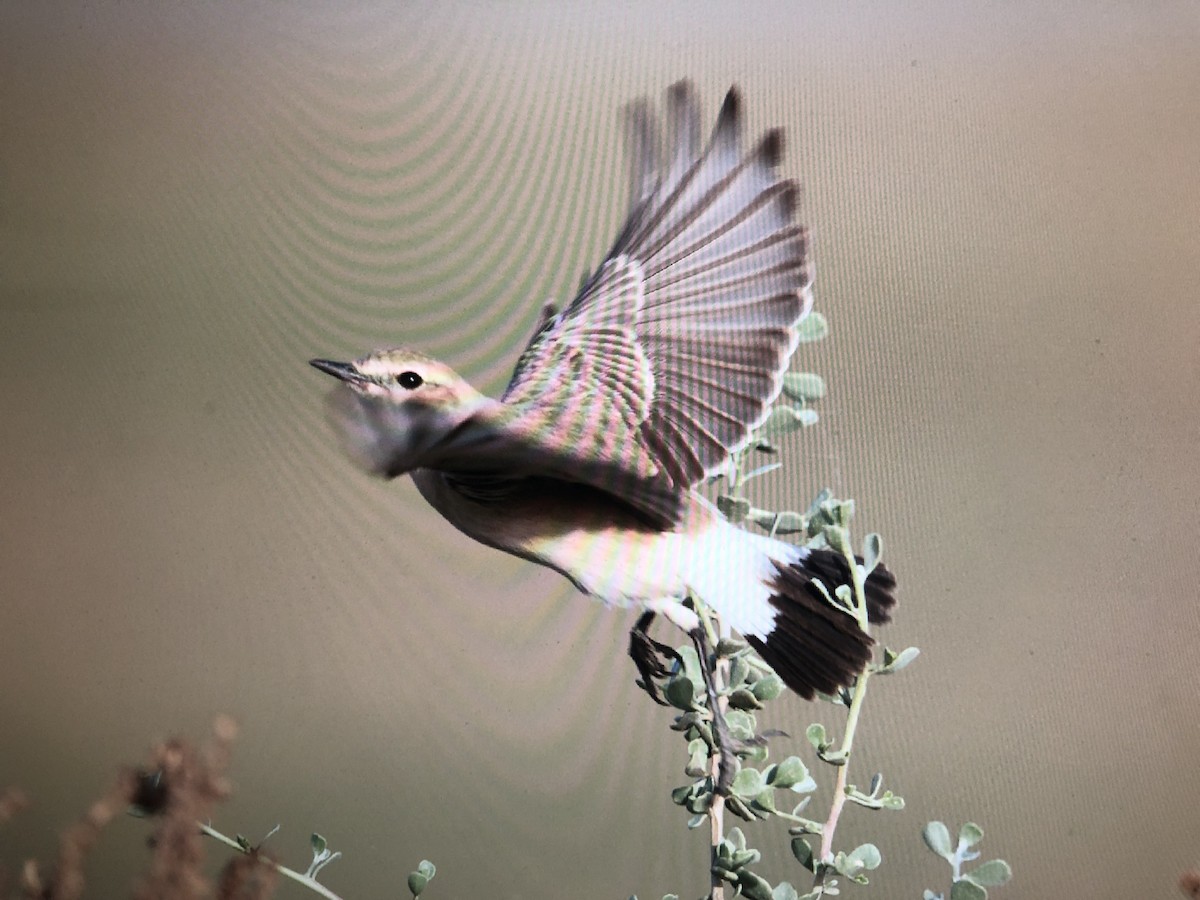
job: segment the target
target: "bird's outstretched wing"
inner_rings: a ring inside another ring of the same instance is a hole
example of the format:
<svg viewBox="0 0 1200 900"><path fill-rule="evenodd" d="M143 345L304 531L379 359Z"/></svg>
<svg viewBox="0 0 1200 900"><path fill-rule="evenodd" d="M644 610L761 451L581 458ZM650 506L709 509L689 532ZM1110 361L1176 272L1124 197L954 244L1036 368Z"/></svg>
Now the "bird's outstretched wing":
<svg viewBox="0 0 1200 900"><path fill-rule="evenodd" d="M690 84L681 81L668 91L670 158L664 160L656 121L645 101L632 105L627 114L633 171L630 213L608 256L566 310L546 321L523 353L502 401L514 414L514 425L587 463L614 465L638 481L667 482L676 489L691 486L721 468L766 416L796 343L795 327L811 306L807 231L793 222L798 187L776 175L783 144L780 131L769 131L750 152L742 152L740 100L735 88L728 93L709 142L701 148L698 104Z"/></svg>

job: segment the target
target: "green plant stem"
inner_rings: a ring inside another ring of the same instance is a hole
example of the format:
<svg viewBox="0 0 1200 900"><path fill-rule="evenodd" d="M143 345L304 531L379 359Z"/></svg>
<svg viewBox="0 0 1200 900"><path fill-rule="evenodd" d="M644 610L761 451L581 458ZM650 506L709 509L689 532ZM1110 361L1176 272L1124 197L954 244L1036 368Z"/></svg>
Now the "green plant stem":
<svg viewBox="0 0 1200 900"><path fill-rule="evenodd" d="M868 665L856 679L843 738L839 751L842 763L838 768L829 815L823 827L819 858L824 864L833 858L832 843L839 819L846 802L849 764L857 727L871 672ZM842 554L847 561L851 573L855 600L855 616L861 629L865 632L869 632L868 612L865 595L865 575L850 550ZM814 885L823 884L826 870L822 868L814 878Z"/></svg>
<svg viewBox="0 0 1200 900"><path fill-rule="evenodd" d="M723 839L725 803L725 797L714 791L712 805L709 810L710 828L710 856L711 882L711 900L724 900L725 892L725 881L715 873L719 847ZM728 660L717 659L713 674L714 685L718 693L718 710L714 711L716 715L724 715L728 707L728 700L724 693L727 688L730 668ZM721 751L719 747L712 755L710 762L713 784L716 785L720 773ZM730 628L722 621L718 620L718 638L729 637ZM707 660L701 664L707 665Z"/></svg>
<svg viewBox="0 0 1200 900"><path fill-rule="evenodd" d="M284 876L304 886L315 893L329 900L342 900L339 896L312 878L288 867L263 857L263 862L271 866ZM210 826L203 823L197 823L202 833L224 844L234 850L241 853L250 852L235 840L228 837Z"/></svg>
<svg viewBox="0 0 1200 900"><path fill-rule="evenodd" d="M857 680L848 715L845 734L840 749L843 755L843 764L838 766L830 812L822 830L822 836L819 859L824 862L832 859L832 843L839 819L847 798L846 786L848 779L849 762L858 721L866 691L869 673L864 671ZM823 881L823 874L817 877Z"/></svg>

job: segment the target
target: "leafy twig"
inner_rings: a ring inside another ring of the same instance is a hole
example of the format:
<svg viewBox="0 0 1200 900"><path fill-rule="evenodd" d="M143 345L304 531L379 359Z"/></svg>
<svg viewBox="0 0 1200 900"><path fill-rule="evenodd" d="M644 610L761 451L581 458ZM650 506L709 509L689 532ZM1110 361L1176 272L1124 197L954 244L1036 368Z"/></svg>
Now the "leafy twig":
<svg viewBox="0 0 1200 900"><path fill-rule="evenodd" d="M317 881L315 875L325 865L341 856L340 850L331 854L326 848L324 838L314 833L312 840L314 859L306 873L301 873L266 857L262 857L263 862L273 868L282 875L305 887L328 900L341 900L340 896ZM202 833L240 853L249 854L257 852L258 847L253 847L243 837L231 838L205 823L197 823ZM278 825L271 833L278 830Z"/></svg>

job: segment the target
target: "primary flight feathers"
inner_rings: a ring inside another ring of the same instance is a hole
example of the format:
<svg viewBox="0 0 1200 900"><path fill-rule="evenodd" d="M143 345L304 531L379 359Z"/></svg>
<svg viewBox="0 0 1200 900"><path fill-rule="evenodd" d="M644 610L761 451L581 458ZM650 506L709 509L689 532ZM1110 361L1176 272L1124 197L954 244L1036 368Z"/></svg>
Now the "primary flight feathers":
<svg viewBox="0 0 1200 900"><path fill-rule="evenodd" d="M740 101L736 90L729 91L708 144L701 149L698 105L692 87L685 81L669 89L667 107L670 140L665 157L656 122L644 101L628 110L633 189L629 216L608 256L566 310L546 321L521 357L501 401L530 421L554 422L544 439L565 441L588 462L605 461L640 479L665 478L675 489L690 487L721 468L732 452L742 448L779 393L781 376L796 345L795 327L811 307L811 267L807 257L807 231L792 222L798 187L776 175L783 142L779 131L769 131L749 153L742 153Z"/></svg>

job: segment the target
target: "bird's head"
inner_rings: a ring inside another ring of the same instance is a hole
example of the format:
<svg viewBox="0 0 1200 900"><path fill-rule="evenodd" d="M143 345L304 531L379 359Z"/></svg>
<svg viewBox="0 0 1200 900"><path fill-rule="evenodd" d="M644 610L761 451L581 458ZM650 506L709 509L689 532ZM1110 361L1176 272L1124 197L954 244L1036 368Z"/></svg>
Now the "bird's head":
<svg viewBox="0 0 1200 900"><path fill-rule="evenodd" d="M309 364L341 381L328 398L328 416L341 435L344 449L355 462L371 473L391 478L421 466L436 467L446 438L489 401L449 367L420 353L402 348L375 351L350 363L313 358Z"/></svg>

